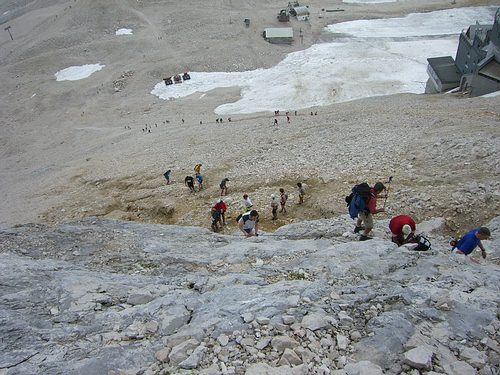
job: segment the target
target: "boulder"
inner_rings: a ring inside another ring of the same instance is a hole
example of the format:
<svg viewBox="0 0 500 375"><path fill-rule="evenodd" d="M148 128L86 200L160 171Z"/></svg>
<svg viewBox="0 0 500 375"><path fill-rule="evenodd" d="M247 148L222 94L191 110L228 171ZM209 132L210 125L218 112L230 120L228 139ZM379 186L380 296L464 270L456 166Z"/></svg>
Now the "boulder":
<svg viewBox="0 0 500 375"><path fill-rule="evenodd" d="M431 368L432 364L433 352L428 347L424 346L419 346L404 353L404 363L414 368L427 370Z"/></svg>

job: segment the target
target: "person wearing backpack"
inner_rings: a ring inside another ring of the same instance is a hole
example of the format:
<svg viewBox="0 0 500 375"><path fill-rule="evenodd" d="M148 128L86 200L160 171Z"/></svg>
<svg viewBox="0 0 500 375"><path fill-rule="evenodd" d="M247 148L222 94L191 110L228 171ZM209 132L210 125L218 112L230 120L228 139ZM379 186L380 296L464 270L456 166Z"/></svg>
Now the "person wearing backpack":
<svg viewBox="0 0 500 375"><path fill-rule="evenodd" d="M373 215L381 212L385 212L385 208L377 208L377 199L380 193L385 190L385 185L381 182L377 182L370 190L368 198L364 209L359 211L358 214L356 226L353 232L357 233L363 230L363 232L358 240L363 241L371 239L368 235L372 231L374 224L373 219ZM356 193L352 200L356 199Z"/></svg>

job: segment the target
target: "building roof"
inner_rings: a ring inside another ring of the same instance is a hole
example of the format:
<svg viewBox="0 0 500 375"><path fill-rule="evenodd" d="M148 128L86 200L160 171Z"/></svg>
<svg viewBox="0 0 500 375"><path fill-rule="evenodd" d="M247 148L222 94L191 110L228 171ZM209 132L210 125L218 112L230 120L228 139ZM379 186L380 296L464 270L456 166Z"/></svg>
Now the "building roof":
<svg viewBox="0 0 500 375"><path fill-rule="evenodd" d="M296 6L298 7L294 7L294 9L296 13L297 16L305 15L309 15L310 14L309 9L307 6Z"/></svg>
<svg viewBox="0 0 500 375"><path fill-rule="evenodd" d="M500 66L499 62L494 59L492 59L492 60L479 70L478 74L491 78L500 82Z"/></svg>
<svg viewBox="0 0 500 375"><path fill-rule="evenodd" d="M474 24L476 25L470 25L469 29L468 29L466 34L470 40L475 40L473 39L477 36L483 43L487 43L488 31L492 30L494 24L486 25Z"/></svg>
<svg viewBox="0 0 500 375"><path fill-rule="evenodd" d="M267 28L263 31L265 32L265 37L268 38L293 38L293 28Z"/></svg>
<svg viewBox="0 0 500 375"><path fill-rule="evenodd" d="M460 73L457 67L456 67L454 59L450 56L442 56L444 57L428 58L427 60L429 64L437 75L443 84L447 83L460 82Z"/></svg>

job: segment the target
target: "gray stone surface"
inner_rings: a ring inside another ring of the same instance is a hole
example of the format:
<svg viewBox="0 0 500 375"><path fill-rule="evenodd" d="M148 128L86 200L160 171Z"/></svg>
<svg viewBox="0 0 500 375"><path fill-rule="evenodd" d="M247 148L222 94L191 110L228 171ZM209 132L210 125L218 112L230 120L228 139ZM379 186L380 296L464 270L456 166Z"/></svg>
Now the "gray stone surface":
<svg viewBox="0 0 500 375"><path fill-rule="evenodd" d="M384 373L382 369L377 365L369 361L359 361L361 362L347 364L344 368L345 372L349 375L383 375Z"/></svg>
<svg viewBox="0 0 500 375"><path fill-rule="evenodd" d="M482 366L482 375L497 369L499 360L497 337L500 326L498 315L500 277L497 266L500 223L498 219L487 224L493 232L493 240L488 242L489 258L479 266L449 255L445 236L434 230L433 253L422 254L395 248L391 242L380 238L365 242L352 241L341 234L352 231L352 222L344 216L336 219L298 224L280 229L281 234L297 229L302 234L314 227L314 233L326 237L313 239L295 239L265 236L254 239L218 235L196 228L141 224L92 218L52 227L28 224L0 230L0 374L7 375L50 373L56 375L103 374L120 369L137 373L175 372L182 362L186 370L228 373L297 371L305 374L337 369L351 375L360 367L370 371L398 374L403 372L405 353L420 346L430 347L435 354L435 361L425 368L438 373L471 373ZM297 356L304 365L277 367L277 363L297 363ZM347 343L336 345L337 337L346 337ZM252 266L257 258L263 261L260 267Z"/></svg>
<svg viewBox="0 0 500 375"><path fill-rule="evenodd" d="M427 370L431 368L432 362L433 352L428 347L424 346L419 346L404 353L404 363L414 368L419 369Z"/></svg>
<svg viewBox="0 0 500 375"><path fill-rule="evenodd" d="M444 366L444 369L447 375L476 375L476 370L470 365L466 362L460 361L456 361L451 363Z"/></svg>

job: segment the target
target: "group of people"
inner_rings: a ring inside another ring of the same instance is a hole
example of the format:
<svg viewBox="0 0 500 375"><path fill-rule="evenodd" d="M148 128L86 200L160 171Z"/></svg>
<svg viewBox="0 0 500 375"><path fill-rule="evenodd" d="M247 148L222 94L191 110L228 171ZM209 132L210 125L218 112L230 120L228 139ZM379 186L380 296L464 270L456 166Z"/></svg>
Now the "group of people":
<svg viewBox="0 0 500 375"><path fill-rule="evenodd" d="M253 204L248 194L245 193L242 200L241 207L242 212L236 219L238 227L243 234L248 237L253 236L258 236L258 229L259 215L258 211L253 208ZM226 178L220 182L221 196L211 208L211 218L212 220L211 227L213 231L218 232L226 224L225 215L228 207L221 197L227 193L227 187L225 183L230 180ZM278 219L278 211L280 208L280 213L286 214L286 204L288 199L288 195L283 188L279 188L279 197L274 194L271 195L271 204L272 220L274 221ZM298 204L302 204L304 200L305 191L302 183L297 183L299 200Z"/></svg>
<svg viewBox="0 0 500 375"><path fill-rule="evenodd" d="M365 183L354 186L351 195L346 198L351 216L356 221L354 233L360 233L359 241L365 241L371 239L370 234L374 226L373 214L385 212L385 201L383 207L378 207L378 199L385 190L385 199L387 199L388 190L384 184L379 181L372 188ZM389 225L393 242L400 246L407 244L416 244L413 250L424 251L430 248L430 243L425 236L416 234L416 222L411 216L402 214L394 217L390 220ZM487 227L480 227L472 230L465 234L460 240L451 242L452 252L456 254L469 255L479 246L482 257L486 258L487 253L481 241L490 238L491 234ZM242 202L242 213L236 219L240 231L247 237L258 235L259 212L253 208L253 204L249 196L245 192ZM219 184L220 192L220 197L211 208L211 216L212 220L211 227L213 231L217 232L227 224L225 214L228 208L222 197L227 195L229 178L223 178ZM278 212L285 214L288 195L283 188L279 188L279 196L272 194L270 204L273 222L278 219ZM203 189L203 177L201 173L202 164L196 164L194 170L199 190ZM298 204L304 204L305 191L303 183L297 182ZM195 192L194 180L193 176L186 176L184 182L191 192ZM170 168L164 174L168 186L172 177Z"/></svg>
<svg viewBox="0 0 500 375"><path fill-rule="evenodd" d="M372 187L370 187L366 198L362 197L363 193L362 189L359 184L353 188L353 195L348 203L350 213L352 218L352 212L357 210L352 210L352 205L357 204L356 195L360 195L360 201L364 201L359 206L355 223L354 233L361 233L359 240L364 241L370 239L369 235L374 226L373 215L378 213L385 212L385 207L377 208L377 201L381 193L386 191L386 199L388 191L382 182L378 182ZM389 228L392 235L392 241L399 246L411 243L417 244L413 250L426 250L430 248L430 243L423 235L416 235L416 223L413 218L408 215L399 215L392 218L389 223ZM455 240L450 243L452 253L465 255L466 256L470 254L478 247L480 248L482 257L486 259L487 253L481 241L490 238L491 234L487 227L474 228L468 232L458 241Z"/></svg>
<svg viewBox="0 0 500 375"><path fill-rule="evenodd" d="M194 179L191 175L186 176L184 181L185 185L189 188L191 193L195 193L196 192L195 185L195 178L196 180L198 184L198 191L203 189L203 177L201 173L201 170L202 164L196 164L194 168L195 173L195 177Z"/></svg>

